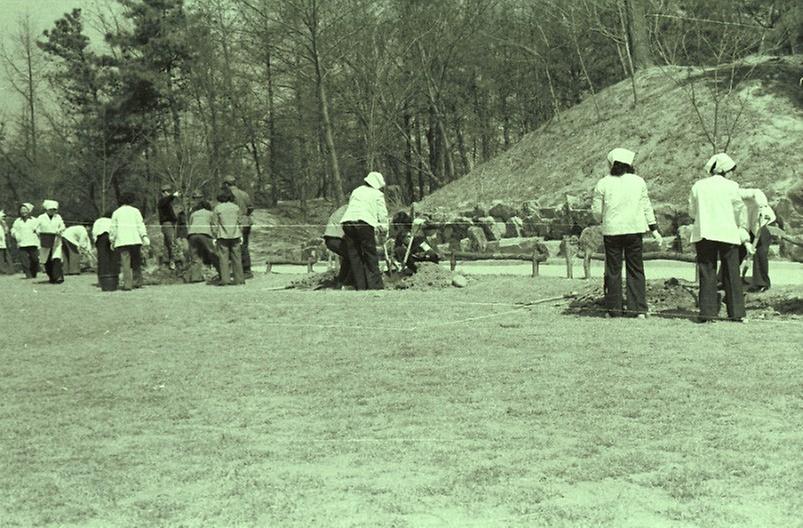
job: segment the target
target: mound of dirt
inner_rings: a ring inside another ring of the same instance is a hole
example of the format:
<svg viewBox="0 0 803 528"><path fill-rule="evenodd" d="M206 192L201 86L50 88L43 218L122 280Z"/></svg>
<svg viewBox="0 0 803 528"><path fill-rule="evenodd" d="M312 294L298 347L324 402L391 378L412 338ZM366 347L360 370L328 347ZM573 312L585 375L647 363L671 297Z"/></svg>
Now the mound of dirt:
<svg viewBox="0 0 803 528"><path fill-rule="evenodd" d="M671 316L695 316L699 310L697 305L698 287L696 283L679 279L674 278L664 281L647 281L647 302L651 313ZM803 299L795 289L780 288L761 293L745 293L745 303L749 318L762 319L803 319ZM602 284L597 284L589 288L570 303L565 313L580 315L601 315L605 314L604 293ZM723 317L725 308L723 303L722 310Z"/></svg>
<svg viewBox="0 0 803 528"><path fill-rule="evenodd" d="M443 289L448 288L452 286L453 273L437 264L428 262L423 262L418 265L418 269L415 274L408 276L397 275L385 279L386 288L401 289L426 290Z"/></svg>
<svg viewBox="0 0 803 528"><path fill-rule="evenodd" d="M441 267L437 264L426 262L419 264L417 273L409 275L399 273L383 274L383 279L386 289L401 290L409 289L418 290L433 290L449 288L453 286L454 276L450 271ZM323 273L308 274L299 279L293 281L286 287L289 289L314 290L332 288L336 287L336 271L327 271ZM468 282L458 281L462 288Z"/></svg>
<svg viewBox="0 0 803 528"><path fill-rule="evenodd" d="M605 155L614 146L626 147L637 152L636 169L647 182L654 205L668 204L680 212L686 210L689 188L703 173L703 165L714 150L706 135L714 121L715 111L740 116L727 149L739 164L738 183L763 189L773 204L778 204L799 180L797 169L803 162L803 150L794 146L803 142L803 92L799 88L801 55L788 57L757 57L754 64L737 65L732 94L716 103L714 70L688 67L653 67L636 74L638 104L632 108L631 82L626 80L602 90L596 95L561 113L559 117L527 135L509 150L428 196L417 206L418 212L460 211L474 203L491 204L495 199L517 207L525 200L537 199L541 206L561 206L567 194L588 199L597 180L608 171ZM718 145L725 145L727 131L719 129ZM730 66L723 66L717 74L729 79ZM691 87L695 89L696 104L691 99ZM701 115L707 128L700 123Z"/></svg>

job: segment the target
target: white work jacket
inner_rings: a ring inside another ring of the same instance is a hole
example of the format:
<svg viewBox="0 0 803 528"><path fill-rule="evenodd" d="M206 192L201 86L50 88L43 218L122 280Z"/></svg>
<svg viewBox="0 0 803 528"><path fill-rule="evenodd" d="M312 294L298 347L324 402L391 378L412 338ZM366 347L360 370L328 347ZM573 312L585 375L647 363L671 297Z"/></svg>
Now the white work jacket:
<svg viewBox="0 0 803 528"><path fill-rule="evenodd" d="M38 219L33 217L28 217L25 221L21 216L13 222L11 229L11 234L16 241L18 247L35 247L39 248L38 227Z"/></svg>
<svg viewBox="0 0 803 528"><path fill-rule="evenodd" d="M703 239L739 245L748 240L749 236L747 232L748 223L745 204L742 200L738 184L720 175L713 175L697 181L692 187L689 199L689 213L694 219L690 242L695 243Z"/></svg>
<svg viewBox="0 0 803 528"><path fill-rule="evenodd" d="M748 225L748 230L757 237L762 227L776 220L776 216L773 210L769 205L765 194L760 189L749 189L740 189L740 195L747 209Z"/></svg>
<svg viewBox="0 0 803 528"><path fill-rule="evenodd" d="M367 185L362 185L354 190L351 194L348 205L340 223L363 221L373 227L388 231L388 214L384 195L382 192Z"/></svg>
<svg viewBox="0 0 803 528"><path fill-rule="evenodd" d="M596 220L602 222L602 234L610 236L617 235L643 233L647 232L650 226L656 223L653 209L648 194L646 183L642 178L634 174L624 174L620 176L608 175L599 180L594 190L592 205L592 213Z"/></svg>
<svg viewBox="0 0 803 528"><path fill-rule="evenodd" d="M139 210L129 205L123 205L114 211L111 218L111 224L109 230L109 236L112 247L116 248L125 246L149 244L146 228L141 214Z"/></svg>

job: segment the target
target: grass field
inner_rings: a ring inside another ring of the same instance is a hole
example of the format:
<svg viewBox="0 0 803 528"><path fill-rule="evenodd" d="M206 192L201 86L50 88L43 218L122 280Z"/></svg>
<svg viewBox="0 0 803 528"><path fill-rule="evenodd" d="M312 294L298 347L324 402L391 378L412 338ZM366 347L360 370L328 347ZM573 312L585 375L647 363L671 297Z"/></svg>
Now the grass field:
<svg viewBox="0 0 803 528"><path fill-rule="evenodd" d="M84 526L565 527L798 527L803 506L803 358L801 321L695 324L682 319L615 320L562 314L565 304L515 305L583 288L580 280L513 277L477 277L468 288L439 291L339 292L270 291L293 277L261 275L244 287L217 288L200 285L149 287L132 292L100 293L89 276L71 277L59 287L0 276L3 304L0 380L0 526Z"/></svg>

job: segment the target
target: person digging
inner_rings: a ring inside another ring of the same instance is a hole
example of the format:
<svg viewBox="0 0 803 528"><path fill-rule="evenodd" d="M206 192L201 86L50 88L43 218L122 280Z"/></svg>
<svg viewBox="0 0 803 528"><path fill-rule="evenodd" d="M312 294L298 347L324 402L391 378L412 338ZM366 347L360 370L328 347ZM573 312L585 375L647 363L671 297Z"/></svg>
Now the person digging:
<svg viewBox="0 0 803 528"><path fill-rule="evenodd" d="M423 232L424 219L419 218L412 221L409 229L403 229L396 235L394 251L394 258L401 263L403 274L411 275L417 272L418 264L422 262L428 262L437 263L441 260L438 254L427 242ZM404 224L404 222L399 222L399 224Z"/></svg>

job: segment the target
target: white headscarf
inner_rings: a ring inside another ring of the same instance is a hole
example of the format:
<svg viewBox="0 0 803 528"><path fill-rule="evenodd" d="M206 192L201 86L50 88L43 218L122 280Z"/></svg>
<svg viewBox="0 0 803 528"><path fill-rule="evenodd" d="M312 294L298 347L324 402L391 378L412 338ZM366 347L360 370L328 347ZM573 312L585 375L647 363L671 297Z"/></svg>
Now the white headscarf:
<svg viewBox="0 0 803 528"><path fill-rule="evenodd" d="M56 209L56 211L59 207L59 206L58 202L54 200L44 200L42 206L44 210Z"/></svg>
<svg viewBox="0 0 803 528"><path fill-rule="evenodd" d="M635 152L622 148L615 148L608 153L607 158L608 161L611 166L617 161L624 164L632 166L635 156Z"/></svg>
<svg viewBox="0 0 803 528"><path fill-rule="evenodd" d="M711 157L705 165L705 171L709 174L719 174L723 175L733 170L736 166L735 162L727 153L718 153Z"/></svg>
<svg viewBox="0 0 803 528"><path fill-rule="evenodd" d="M24 202L20 208L20 210L24 210L23 209L28 213L32 213L33 209L34 209L34 205L26 202L25 204Z"/></svg>
<svg viewBox="0 0 803 528"><path fill-rule="evenodd" d="M385 185L385 181L383 176L380 172L371 171L363 180L371 187L378 190L382 189Z"/></svg>

